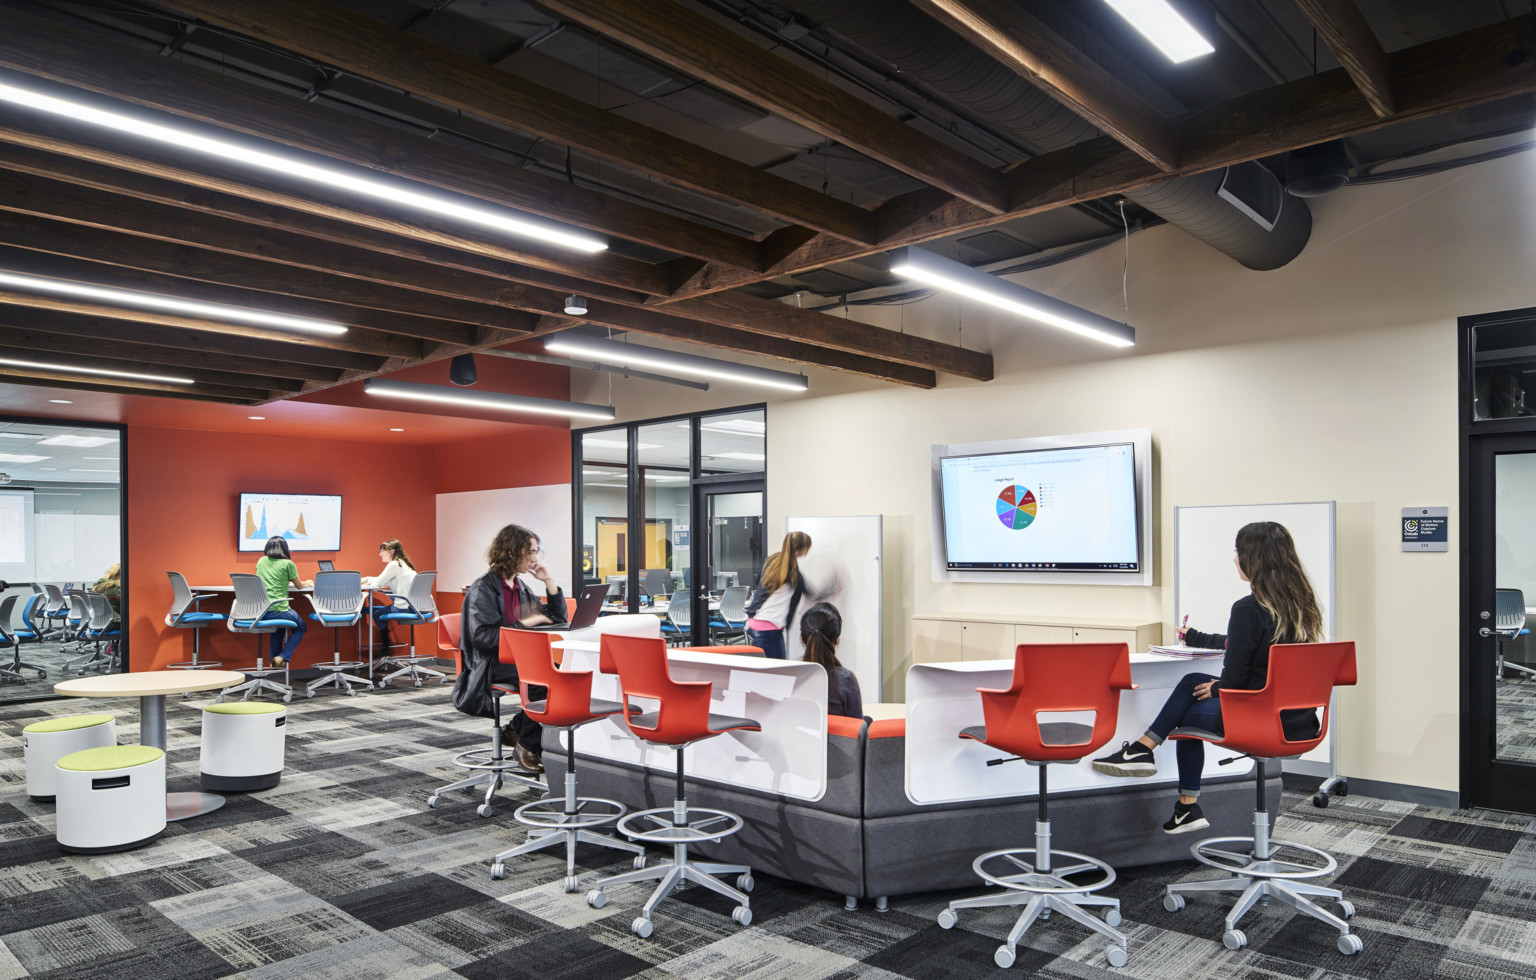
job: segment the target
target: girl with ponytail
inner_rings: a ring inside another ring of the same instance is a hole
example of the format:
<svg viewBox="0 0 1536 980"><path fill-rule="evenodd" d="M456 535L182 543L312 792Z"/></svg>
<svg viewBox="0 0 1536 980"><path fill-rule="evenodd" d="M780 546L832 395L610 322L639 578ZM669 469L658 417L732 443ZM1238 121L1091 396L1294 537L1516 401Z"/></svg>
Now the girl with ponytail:
<svg viewBox="0 0 1536 980"><path fill-rule="evenodd" d="M804 649L802 660L819 664L828 672L828 714L856 718L863 718L861 691L857 679L850 670L840 664L836 654L842 623L838 610L829 603L819 602L806 611L800 619L799 630Z"/></svg>
<svg viewBox="0 0 1536 980"><path fill-rule="evenodd" d="M764 564L759 583L746 607L749 643L762 649L768 658L787 659L783 632L786 626L793 621L795 612L806 592L806 582L799 569L799 560L809 552L812 544L810 535L796 530L785 536L781 550Z"/></svg>

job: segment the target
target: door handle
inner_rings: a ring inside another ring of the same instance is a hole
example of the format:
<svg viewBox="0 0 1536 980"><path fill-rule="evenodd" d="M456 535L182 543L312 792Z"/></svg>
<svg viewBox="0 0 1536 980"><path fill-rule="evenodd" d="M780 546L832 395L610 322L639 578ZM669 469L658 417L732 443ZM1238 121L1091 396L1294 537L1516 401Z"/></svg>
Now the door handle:
<svg viewBox="0 0 1536 980"><path fill-rule="evenodd" d="M1487 638L1493 634L1493 630L1487 627L1481 627L1478 632L1480 637Z"/></svg>

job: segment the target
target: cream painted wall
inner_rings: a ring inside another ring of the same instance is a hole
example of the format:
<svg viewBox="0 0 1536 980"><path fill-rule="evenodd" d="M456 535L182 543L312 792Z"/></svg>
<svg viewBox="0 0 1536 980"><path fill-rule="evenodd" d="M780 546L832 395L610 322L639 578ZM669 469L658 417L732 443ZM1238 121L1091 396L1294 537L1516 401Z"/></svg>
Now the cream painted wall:
<svg viewBox="0 0 1536 980"><path fill-rule="evenodd" d="M1450 790L1458 788L1458 547L1456 317L1536 304L1536 192L1530 179L1536 156L1525 154L1435 177L1346 190L1314 202L1314 237L1303 255L1280 271L1253 273L1166 225L1131 238L1130 311L1140 342L1132 353L1117 353L940 296L906 308L857 310L856 317L952 341L994 351L998 377L986 384L944 378L933 392L813 375L809 395L768 398L769 538L776 541L786 516L883 513L886 527L886 663L911 657L909 617L916 612L1009 612L1172 621L1170 530L1174 505L1334 499L1338 502L1339 636L1357 641L1361 684L1339 698L1340 770L1352 776ZM1148 588L945 584L930 580L930 444L1149 426L1154 437L1155 584ZM1114 247L1019 280L1107 315L1120 315L1121 251ZM717 386L705 395L661 385L615 380L614 399L623 419L758 401L757 391ZM1449 554L1403 554L1396 535L1399 507L1440 504L1454 508ZM607 395L607 381L572 372L576 397Z"/></svg>

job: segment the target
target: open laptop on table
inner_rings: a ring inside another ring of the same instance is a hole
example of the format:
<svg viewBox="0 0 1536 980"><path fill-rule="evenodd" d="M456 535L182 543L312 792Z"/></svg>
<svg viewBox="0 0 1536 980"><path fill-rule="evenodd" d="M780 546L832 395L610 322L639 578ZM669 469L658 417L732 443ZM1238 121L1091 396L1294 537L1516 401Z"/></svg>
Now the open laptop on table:
<svg viewBox="0 0 1536 980"><path fill-rule="evenodd" d="M593 625L596 621L609 588L606 584L584 586L578 599L576 609L569 622L528 627L517 627L522 629L542 631L568 631L580 629Z"/></svg>
<svg viewBox="0 0 1536 980"><path fill-rule="evenodd" d="M318 560L317 563L319 570L328 572L335 570L333 561L329 560Z"/></svg>

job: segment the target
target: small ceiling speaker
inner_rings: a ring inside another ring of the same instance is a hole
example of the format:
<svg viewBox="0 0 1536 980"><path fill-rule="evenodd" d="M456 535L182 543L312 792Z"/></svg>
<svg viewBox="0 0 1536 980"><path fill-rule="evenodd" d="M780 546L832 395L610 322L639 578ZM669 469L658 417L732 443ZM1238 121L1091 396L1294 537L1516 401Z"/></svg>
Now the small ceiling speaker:
<svg viewBox="0 0 1536 980"><path fill-rule="evenodd" d="M1288 158L1285 189L1290 195L1303 198L1312 198L1322 196L1337 190L1348 182L1349 163L1342 141L1334 140L1293 151Z"/></svg>
<svg viewBox="0 0 1536 980"><path fill-rule="evenodd" d="M569 315L580 316L587 314L588 310L587 301L582 297L574 294L566 297L564 304L564 312Z"/></svg>
<svg viewBox="0 0 1536 980"><path fill-rule="evenodd" d="M477 369L473 354L465 353L453 357L450 364L449 377L450 382L457 386L473 386L477 380Z"/></svg>

